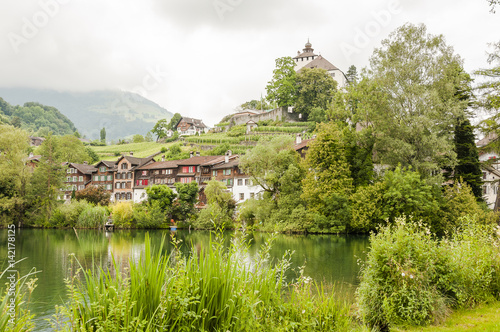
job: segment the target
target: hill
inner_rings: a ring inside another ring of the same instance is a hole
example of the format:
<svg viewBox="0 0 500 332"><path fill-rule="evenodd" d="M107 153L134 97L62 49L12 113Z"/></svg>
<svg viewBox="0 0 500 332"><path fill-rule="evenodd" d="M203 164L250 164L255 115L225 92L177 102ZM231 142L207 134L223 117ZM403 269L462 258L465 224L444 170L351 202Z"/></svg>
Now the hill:
<svg viewBox="0 0 500 332"><path fill-rule="evenodd" d="M76 129L72 121L62 114L55 108L50 106L46 106L38 103L26 103L22 106L12 106L1 98L0 99L0 122L6 123L20 127L34 134L35 134L40 130L48 133L50 131L57 135L73 134L76 130Z"/></svg>
<svg viewBox="0 0 500 332"><path fill-rule="evenodd" d="M136 134L145 135L159 119L170 119L173 114L151 101L137 94L118 90L102 90L87 92L74 92L24 88L0 88L0 96L8 102L14 105L22 105L27 102L36 102L55 107L75 124L80 133L91 139L99 139L100 130L105 126L108 141Z"/></svg>

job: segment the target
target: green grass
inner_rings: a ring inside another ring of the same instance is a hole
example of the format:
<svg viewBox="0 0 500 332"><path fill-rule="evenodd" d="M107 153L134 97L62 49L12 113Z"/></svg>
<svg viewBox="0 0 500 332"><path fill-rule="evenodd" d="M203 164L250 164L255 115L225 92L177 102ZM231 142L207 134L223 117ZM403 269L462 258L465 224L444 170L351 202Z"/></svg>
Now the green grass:
<svg viewBox="0 0 500 332"><path fill-rule="evenodd" d="M116 160L118 156L114 155L117 153L128 155L130 152L134 152L134 157L144 158L161 151L162 147L168 148L175 143L168 143L164 144L153 142L142 142L140 143L133 143L118 145L96 146L90 146L99 156L103 160Z"/></svg>
<svg viewBox="0 0 500 332"><path fill-rule="evenodd" d="M481 305L477 308L465 310L460 310L452 313L448 319L442 324L425 327L397 328L391 329L391 331L416 331L429 332L433 331L442 332L449 332L474 331L495 332L500 331L500 302L492 302L494 303Z"/></svg>

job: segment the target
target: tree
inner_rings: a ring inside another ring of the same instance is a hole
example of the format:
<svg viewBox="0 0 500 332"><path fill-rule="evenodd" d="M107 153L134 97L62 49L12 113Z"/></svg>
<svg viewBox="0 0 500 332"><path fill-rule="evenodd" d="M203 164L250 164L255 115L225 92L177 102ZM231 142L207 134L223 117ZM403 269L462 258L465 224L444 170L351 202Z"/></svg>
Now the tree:
<svg viewBox="0 0 500 332"><path fill-rule="evenodd" d="M172 217L177 221L187 221L196 213L195 207L199 190L197 182L186 183L182 183L176 182L175 186L177 193L177 199L174 201L172 209Z"/></svg>
<svg viewBox="0 0 500 332"><path fill-rule="evenodd" d="M151 132L157 136L157 141L162 138L166 136L166 132L168 124L166 119L161 119L157 121L157 122L151 131Z"/></svg>
<svg viewBox="0 0 500 332"><path fill-rule="evenodd" d="M454 140L458 163L454 170L454 177L455 181L461 181L460 178L469 185L476 199L482 200L482 172L480 164L478 151L475 142L474 129L467 118L461 121L459 120L455 127L455 133Z"/></svg>
<svg viewBox="0 0 500 332"><path fill-rule="evenodd" d="M248 102L246 102L240 105L239 108L242 110L266 110L270 108L271 108L270 105L263 100L262 99L260 100L252 100Z"/></svg>
<svg viewBox="0 0 500 332"><path fill-rule="evenodd" d="M106 132L105 127L103 127L100 132L100 139L102 143L105 143L106 141Z"/></svg>
<svg viewBox="0 0 500 332"><path fill-rule="evenodd" d="M152 204L157 203L162 212L168 215L172 214L172 209L173 203L177 195L173 190L166 185L153 185L146 188L146 192L148 196L148 203Z"/></svg>
<svg viewBox="0 0 500 332"><path fill-rule="evenodd" d="M236 203L231 193L227 191L227 187L221 182L215 179L211 179L208 183L205 189L205 192L207 199L208 206L200 212L196 225L197 228L208 229L226 227L232 226L232 218Z"/></svg>
<svg viewBox="0 0 500 332"><path fill-rule="evenodd" d="M326 70L319 68L303 68L299 73L296 80L297 88L297 97L295 105L295 112L301 113L304 119L308 119L309 116L314 108L318 108L324 110L328 109L336 90L337 83L329 74Z"/></svg>
<svg viewBox="0 0 500 332"><path fill-rule="evenodd" d="M500 0L486 0L488 1L491 8L492 9L490 9L492 13L495 13L495 7L496 5L500 5Z"/></svg>
<svg viewBox="0 0 500 332"><path fill-rule="evenodd" d="M374 125L376 141L375 147L380 163L396 167L399 163L403 166L411 166L425 177L430 177L439 172L445 166L454 166L456 162L456 154L452 146L453 136L453 129L456 119L464 116L468 101L461 99L457 92L457 87L463 85L468 80L462 68L462 61L445 42L443 36L435 36L428 34L425 25L406 24L398 29L382 42L382 48L376 49L370 60L372 79L376 81L375 85L385 96L384 100L385 106L384 111L371 113L369 121Z"/></svg>
<svg viewBox="0 0 500 332"><path fill-rule="evenodd" d="M179 122L182 118L181 114L177 113L175 113L168 124L166 128L168 130L175 130L175 128Z"/></svg>
<svg viewBox="0 0 500 332"><path fill-rule="evenodd" d="M90 159L89 162L91 164L93 164L99 161L100 159L99 155L89 146L87 146L86 145L85 150Z"/></svg>
<svg viewBox="0 0 500 332"><path fill-rule="evenodd" d="M276 68L273 72L273 77L271 81L269 81L266 87L267 93L267 100L276 104L280 107L284 107L294 105L296 99L297 89L296 83L297 75L295 71L295 61L290 57L283 57L275 60Z"/></svg>
<svg viewBox="0 0 500 332"><path fill-rule="evenodd" d="M77 200L85 200L90 203L97 205L105 206L109 205L110 201L111 194L105 190L103 186L96 186L90 185L83 189L78 191L74 192L74 198ZM73 197L73 192L72 195Z"/></svg>
<svg viewBox="0 0 500 332"><path fill-rule="evenodd" d="M26 165L26 158L29 147L29 143L28 134L23 130L7 125L0 125L0 225L4 226L8 223L12 223L18 221L20 227L23 224L24 212L28 204L26 197L31 173Z"/></svg>
<svg viewBox="0 0 500 332"><path fill-rule="evenodd" d="M477 101L477 106L490 112L494 115L480 123L480 130L487 135L492 134L500 138L500 113L498 112L500 109L500 42L497 43L493 45L494 49L492 53L489 54L488 61L494 67L476 71L475 74L483 77L484 82L477 86L477 90L480 94L480 95ZM500 151L500 143L497 139L488 146L488 149L495 151Z"/></svg>
<svg viewBox="0 0 500 332"><path fill-rule="evenodd" d="M16 128L20 128L22 123L21 119L17 116L13 116L11 119L11 125L15 127Z"/></svg>
<svg viewBox="0 0 500 332"><path fill-rule="evenodd" d="M144 139L145 139L146 142L151 142L153 141L152 134L150 131L148 132L147 133Z"/></svg>
<svg viewBox="0 0 500 332"><path fill-rule="evenodd" d="M358 77L357 68L353 65L351 65L348 69L347 73L346 74L347 80L349 85L355 85L358 81Z"/></svg>
<svg viewBox="0 0 500 332"><path fill-rule="evenodd" d="M57 203L63 183L65 174L63 170L61 155L59 151L61 141L49 134L37 151L42 156L33 174L31 185L30 199L33 203L35 215L39 215L42 221L48 222L53 210Z"/></svg>
<svg viewBox="0 0 500 332"><path fill-rule="evenodd" d="M304 172L300 164L300 157L292 147L293 139L289 137L276 137L267 142L260 143L241 158L240 163L240 167L245 173L250 175L254 184L259 185L265 192L269 193L271 197L275 202L279 200L280 195L300 192L300 182L303 176Z"/></svg>
<svg viewBox="0 0 500 332"><path fill-rule="evenodd" d="M92 161L90 160L94 159L89 156L88 151L85 146L78 138L73 135L66 135L61 137L57 137L53 136L52 139L56 141L55 146L57 146L55 153L55 157L62 162L82 163Z"/></svg>
<svg viewBox="0 0 500 332"><path fill-rule="evenodd" d="M144 138L143 136L139 134L135 134L132 139L133 143L139 143L144 142Z"/></svg>
<svg viewBox="0 0 500 332"><path fill-rule="evenodd" d="M335 226L343 226L347 225L349 217L348 204L348 199L353 189L351 174L348 162L347 162L343 131L339 126L333 123L319 124L317 128L317 137L310 146L304 161L304 168L309 170L306 176L302 181L303 185L303 190L302 197L307 204L307 209L328 219L323 226L329 228Z"/></svg>

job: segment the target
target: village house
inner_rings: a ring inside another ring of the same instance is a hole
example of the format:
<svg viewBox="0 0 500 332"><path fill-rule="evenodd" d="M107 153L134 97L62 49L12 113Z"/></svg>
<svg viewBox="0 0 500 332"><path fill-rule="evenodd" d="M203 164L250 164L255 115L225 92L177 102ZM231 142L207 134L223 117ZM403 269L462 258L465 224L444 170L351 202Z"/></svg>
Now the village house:
<svg viewBox="0 0 500 332"><path fill-rule="evenodd" d="M66 172L66 181L64 182L65 186L63 189L64 194L64 198L67 202L71 199L72 193L84 189L92 183L92 174L96 172L96 168L92 165L88 165L85 161L84 164L69 163Z"/></svg>
<svg viewBox="0 0 500 332"><path fill-rule="evenodd" d="M135 203L141 202L147 199L147 194L145 188L152 185L167 185L175 191L175 187L174 186L178 169L178 160L170 161L165 161L163 156L161 161L152 163L136 168L135 173L134 196L133 198Z"/></svg>
<svg viewBox="0 0 500 332"><path fill-rule="evenodd" d="M113 196L115 201L121 201L125 200L129 201L133 199L134 182L135 178L134 174L136 168L149 164L154 162L153 156L142 158L133 157L132 151L129 156L124 156L120 157L117 161L117 165L114 180L114 192Z"/></svg>
<svg viewBox="0 0 500 332"><path fill-rule="evenodd" d="M204 124L202 120L198 119L183 117L179 122L176 127L176 129L180 135L188 136L189 135L194 135L208 132L208 127Z"/></svg>
<svg viewBox="0 0 500 332"><path fill-rule="evenodd" d="M100 161L95 165L96 171L92 178L92 185L103 187L107 191L105 192L113 193L114 175L117 169L117 161ZM112 201L114 196L111 196Z"/></svg>

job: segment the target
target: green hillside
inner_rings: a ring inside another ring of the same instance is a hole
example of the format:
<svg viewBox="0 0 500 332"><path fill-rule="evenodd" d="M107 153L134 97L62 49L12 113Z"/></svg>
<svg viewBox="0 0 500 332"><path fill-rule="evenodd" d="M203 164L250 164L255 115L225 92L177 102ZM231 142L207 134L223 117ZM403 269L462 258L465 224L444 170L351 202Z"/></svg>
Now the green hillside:
<svg viewBox="0 0 500 332"><path fill-rule="evenodd" d="M173 114L151 101L137 94L116 90L103 90L87 92L69 92L39 89L17 88L0 88L0 96L12 105L21 105L27 102L37 102L55 107L75 124L80 133L90 139L99 139L100 129L106 128L107 140L114 140L136 134L145 135L159 119L170 119Z"/></svg>
<svg viewBox="0 0 500 332"><path fill-rule="evenodd" d="M0 99L0 122L7 123L22 128L35 135L42 132L47 133L50 131L57 135L73 134L76 130L75 125L55 107L47 106L37 103L26 103L22 106L12 106L1 98Z"/></svg>

